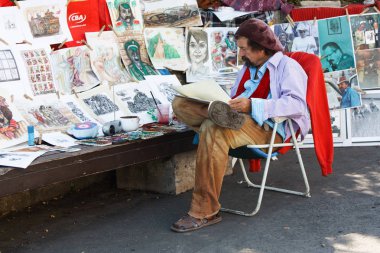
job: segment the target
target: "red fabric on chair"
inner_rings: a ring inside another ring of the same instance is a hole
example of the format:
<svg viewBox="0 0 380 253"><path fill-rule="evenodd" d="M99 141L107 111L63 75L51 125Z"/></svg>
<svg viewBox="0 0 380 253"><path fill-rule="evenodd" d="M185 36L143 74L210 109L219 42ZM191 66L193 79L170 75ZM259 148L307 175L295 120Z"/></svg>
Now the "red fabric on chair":
<svg viewBox="0 0 380 253"><path fill-rule="evenodd" d="M360 14L366 7L367 6L360 4L351 4L353 5L349 5L345 8L335 7L337 8L331 7L323 7L305 8L301 8L293 9L290 14L290 15L295 22L311 20L315 19L313 18L322 19L346 15L346 10L347 8L349 15Z"/></svg>
<svg viewBox="0 0 380 253"><path fill-rule="evenodd" d="M330 115L326 93L326 89L323 72L319 58L315 55L302 52L295 52L291 53L287 53L287 55L298 62L302 67L308 76L307 93L306 100L310 114L312 131L313 131L314 147L317 158L320 165L323 177L332 173L332 166L334 153L333 146L333 141L332 130L330 120Z"/></svg>

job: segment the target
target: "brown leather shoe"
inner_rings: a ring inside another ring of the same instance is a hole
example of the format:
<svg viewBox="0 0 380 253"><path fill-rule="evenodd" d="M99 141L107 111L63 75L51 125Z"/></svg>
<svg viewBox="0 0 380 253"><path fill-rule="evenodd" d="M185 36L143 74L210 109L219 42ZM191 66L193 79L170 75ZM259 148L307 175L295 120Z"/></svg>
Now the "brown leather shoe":
<svg viewBox="0 0 380 253"><path fill-rule="evenodd" d="M241 128L245 121L245 119L244 114L238 112L231 109L231 107L226 103L219 101L212 101L209 106L208 109L208 117L216 124L222 127L237 130Z"/></svg>

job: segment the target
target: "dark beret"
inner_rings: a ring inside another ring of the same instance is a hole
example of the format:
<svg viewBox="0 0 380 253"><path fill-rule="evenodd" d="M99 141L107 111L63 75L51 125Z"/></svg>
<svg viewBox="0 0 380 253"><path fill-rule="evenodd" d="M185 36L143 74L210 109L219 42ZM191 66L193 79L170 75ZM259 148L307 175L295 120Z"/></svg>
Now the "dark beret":
<svg viewBox="0 0 380 253"><path fill-rule="evenodd" d="M253 18L245 21L241 24L235 34L236 37L245 37L250 40L255 42L265 48L276 51L283 51L284 49L281 43L276 36L269 26L264 22L258 19Z"/></svg>

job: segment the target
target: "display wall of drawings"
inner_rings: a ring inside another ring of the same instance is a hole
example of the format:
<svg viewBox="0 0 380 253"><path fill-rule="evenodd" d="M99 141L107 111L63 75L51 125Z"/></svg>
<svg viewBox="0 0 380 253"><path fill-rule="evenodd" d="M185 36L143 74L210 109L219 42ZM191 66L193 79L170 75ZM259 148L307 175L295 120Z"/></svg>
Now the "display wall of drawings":
<svg viewBox="0 0 380 253"><path fill-rule="evenodd" d="M25 37L27 41L31 42L49 44L60 43L66 39L70 41L72 37L67 25L66 13L67 11L66 2L58 0L29 0L19 2L21 12L23 17Z"/></svg>
<svg viewBox="0 0 380 253"><path fill-rule="evenodd" d="M288 23L274 25L272 28L279 39L283 47L285 52L293 52L300 51L309 53L319 55L319 42L318 23L313 21L306 21L302 22L296 22L294 27Z"/></svg>
<svg viewBox="0 0 380 253"><path fill-rule="evenodd" d="M83 108L93 116L96 120L102 124L106 123L106 122L119 119L122 116L127 116L131 115L130 111L123 104L114 94L113 87L108 86L104 85L101 85L92 89L78 94L79 102L82 108Z"/></svg>
<svg viewBox="0 0 380 253"><path fill-rule="evenodd" d="M51 55L52 63L54 71L54 79L57 85L58 89L61 94L71 94L73 90L76 92L80 92L88 90L99 84L99 80L96 76L91 67L89 49L85 46L77 46L79 47L67 48L55 51Z"/></svg>
<svg viewBox="0 0 380 253"><path fill-rule="evenodd" d="M179 71L184 71L187 69L187 65L185 49L184 45L185 45L184 28L145 28L144 31L144 35L147 48L148 54L153 64L156 69L161 69L166 68Z"/></svg>
<svg viewBox="0 0 380 253"><path fill-rule="evenodd" d="M90 50L90 56L92 69L99 79L101 81L110 84L118 84L131 82L132 80L128 72L122 63L120 54L116 35L111 31L105 31L98 37L99 32L86 33L86 38L87 42L93 50Z"/></svg>
<svg viewBox="0 0 380 253"><path fill-rule="evenodd" d="M123 33L130 30L142 31L143 27L143 21L141 5L139 0L107 0L107 5L110 15L114 30L119 33Z"/></svg>
<svg viewBox="0 0 380 253"><path fill-rule="evenodd" d="M159 0L155 1L149 0L143 0L144 4L144 13L143 15L145 27L186 27L201 26L202 22L199 11L197 1L195 0Z"/></svg>
<svg viewBox="0 0 380 253"><path fill-rule="evenodd" d="M136 32L132 31L130 32L126 32L124 36L118 36L118 43L122 60L132 78L137 81L144 80L144 75L156 75L158 74L152 65L148 56L148 55L143 34L140 32Z"/></svg>
<svg viewBox="0 0 380 253"><path fill-rule="evenodd" d="M40 133L51 131L65 131L73 124L81 122L62 101L57 99L57 95L42 95L38 99L28 100L23 98L17 99L14 102L21 115L25 118L29 125L33 125Z"/></svg>

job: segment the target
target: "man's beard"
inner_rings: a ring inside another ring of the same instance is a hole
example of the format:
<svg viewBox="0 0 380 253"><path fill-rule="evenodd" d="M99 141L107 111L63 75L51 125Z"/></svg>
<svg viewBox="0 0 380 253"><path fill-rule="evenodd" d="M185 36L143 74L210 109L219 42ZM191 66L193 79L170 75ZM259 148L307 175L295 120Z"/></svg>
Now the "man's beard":
<svg viewBox="0 0 380 253"><path fill-rule="evenodd" d="M255 67L255 63L254 65L247 57L243 56L242 55L242 59L247 67Z"/></svg>

